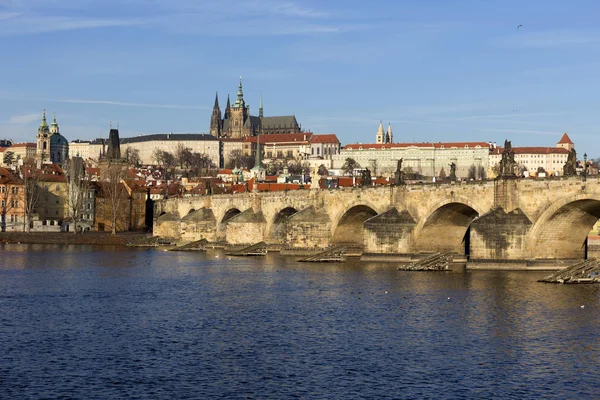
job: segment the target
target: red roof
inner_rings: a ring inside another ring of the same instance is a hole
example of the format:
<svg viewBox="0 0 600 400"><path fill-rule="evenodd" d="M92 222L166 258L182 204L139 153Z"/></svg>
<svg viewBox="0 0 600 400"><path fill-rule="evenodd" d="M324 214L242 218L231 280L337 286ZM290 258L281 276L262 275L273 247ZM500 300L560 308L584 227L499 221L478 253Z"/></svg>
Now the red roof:
<svg viewBox="0 0 600 400"><path fill-rule="evenodd" d="M12 145L11 147L37 147L37 144L35 143L31 143L25 142L27 143L17 143Z"/></svg>
<svg viewBox="0 0 600 400"><path fill-rule="evenodd" d="M376 144L354 144L346 145L343 149L350 150L357 150L380 149L382 150L394 148L407 148L411 147L424 148L447 149L458 148L489 148L489 144L485 142L449 142L441 143L443 142L435 143L424 142L422 143L398 143Z"/></svg>
<svg viewBox="0 0 600 400"><path fill-rule="evenodd" d="M334 134L315 134L311 136L310 141L312 143L333 143L338 144L340 143L336 135Z"/></svg>
<svg viewBox="0 0 600 400"><path fill-rule="evenodd" d="M513 147L512 149L515 154L569 154L569 151L567 149L558 147ZM501 147L496 147L491 154L500 155L505 149Z"/></svg>
<svg viewBox="0 0 600 400"><path fill-rule="evenodd" d="M558 143L559 144L574 144L571 140L566 132L565 132Z"/></svg>
<svg viewBox="0 0 600 400"><path fill-rule="evenodd" d="M260 135L260 144L283 143L304 142L308 142L313 134L310 131L305 133L289 134L266 134ZM251 136L245 138L245 142L257 142L258 138L257 136Z"/></svg>

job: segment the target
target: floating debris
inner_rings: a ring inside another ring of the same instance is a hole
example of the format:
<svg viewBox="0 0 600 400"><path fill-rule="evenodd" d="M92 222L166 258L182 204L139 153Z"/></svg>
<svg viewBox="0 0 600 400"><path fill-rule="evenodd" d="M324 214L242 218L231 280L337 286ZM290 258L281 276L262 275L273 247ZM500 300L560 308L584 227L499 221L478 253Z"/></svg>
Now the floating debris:
<svg viewBox="0 0 600 400"><path fill-rule="evenodd" d="M346 258L347 247L344 245L340 245L333 247L309 257L302 259L298 260L298 262L344 262Z"/></svg>
<svg viewBox="0 0 600 400"><path fill-rule="evenodd" d="M594 283L600 283L600 264L597 259L594 258L578 262L573 265L551 274L537 281L539 282L550 283L571 284Z"/></svg>
<svg viewBox="0 0 600 400"><path fill-rule="evenodd" d="M441 253L437 252L425 258L416 261L409 264L398 267L397 270L410 271L450 271L450 263L453 261L454 255L453 253Z"/></svg>
<svg viewBox="0 0 600 400"><path fill-rule="evenodd" d="M228 256L264 256L267 252L267 246L265 242L261 242L245 247L239 250L233 251L227 253Z"/></svg>

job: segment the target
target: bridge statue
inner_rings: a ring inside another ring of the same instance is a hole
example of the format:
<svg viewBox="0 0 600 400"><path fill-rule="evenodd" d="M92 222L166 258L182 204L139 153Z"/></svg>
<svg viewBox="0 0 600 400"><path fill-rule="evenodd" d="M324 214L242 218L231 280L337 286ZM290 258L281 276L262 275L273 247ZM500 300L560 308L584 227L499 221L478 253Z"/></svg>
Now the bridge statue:
<svg viewBox="0 0 600 400"><path fill-rule="evenodd" d="M312 166L311 173L311 184L310 188L313 189L319 189L320 176L318 172L318 167L316 164Z"/></svg>
<svg viewBox="0 0 600 400"><path fill-rule="evenodd" d="M502 157L500 163L500 172L499 176L503 178L507 178L516 177L515 170L516 164L514 156L514 151L512 148L511 141L505 140L504 149L502 153Z"/></svg>
<svg viewBox="0 0 600 400"><path fill-rule="evenodd" d="M394 174L394 184L397 185L403 185L404 183L404 174L402 171L402 166L403 160L402 158L398 160L397 165L397 169Z"/></svg>
<svg viewBox="0 0 600 400"><path fill-rule="evenodd" d="M362 179L362 186L371 186L372 184L372 179L370 170L367 167L362 173L361 175Z"/></svg>
<svg viewBox="0 0 600 400"><path fill-rule="evenodd" d="M566 176L575 176L576 174L576 152L574 148L572 148L568 156L567 160L564 166L563 167L563 175Z"/></svg>
<svg viewBox="0 0 600 400"><path fill-rule="evenodd" d="M450 172L449 177L450 181L456 181L456 165L453 161L450 165L449 163L450 168Z"/></svg>

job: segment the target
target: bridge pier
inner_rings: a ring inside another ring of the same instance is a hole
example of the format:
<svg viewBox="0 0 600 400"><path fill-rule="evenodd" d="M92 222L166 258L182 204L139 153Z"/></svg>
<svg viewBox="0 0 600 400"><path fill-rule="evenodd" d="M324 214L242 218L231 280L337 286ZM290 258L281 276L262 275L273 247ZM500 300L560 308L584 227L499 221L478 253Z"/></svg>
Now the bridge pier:
<svg viewBox="0 0 600 400"><path fill-rule="evenodd" d="M364 243L365 253L390 254L407 254L414 250L413 231L416 225L416 221L412 217L407 211L398 212L397 208L393 208L385 212L369 219L364 224Z"/></svg>
<svg viewBox="0 0 600 400"><path fill-rule="evenodd" d="M331 220L324 210L317 210L312 206L307 208L296 213L288 218L287 223L284 246L285 250L323 249L328 247L331 242Z"/></svg>
<svg viewBox="0 0 600 400"><path fill-rule="evenodd" d="M249 245L261 242L263 242L265 237L266 221L261 210L256 211L253 207L228 220L226 230L226 240L228 245Z"/></svg>
<svg viewBox="0 0 600 400"><path fill-rule="evenodd" d="M531 220L518 208L510 212L505 212L503 208L499 207L475 220L471 224L470 235L470 259L475 260L526 260L531 259L531 255L528 250L527 245L528 234L532 226Z"/></svg>

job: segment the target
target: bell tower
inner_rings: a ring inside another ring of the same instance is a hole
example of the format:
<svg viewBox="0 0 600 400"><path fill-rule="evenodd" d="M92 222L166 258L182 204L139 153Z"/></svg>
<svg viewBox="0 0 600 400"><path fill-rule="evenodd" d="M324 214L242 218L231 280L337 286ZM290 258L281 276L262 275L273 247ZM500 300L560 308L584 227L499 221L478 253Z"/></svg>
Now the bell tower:
<svg viewBox="0 0 600 400"><path fill-rule="evenodd" d="M50 163L50 138L51 134L49 126L46 119L46 110L44 109L41 123L38 129L37 137L36 156L36 163L41 164ZM58 127L56 124L56 130Z"/></svg>

